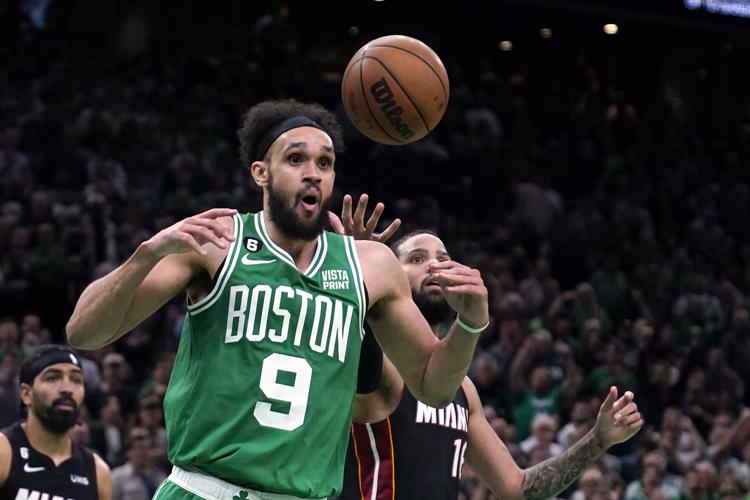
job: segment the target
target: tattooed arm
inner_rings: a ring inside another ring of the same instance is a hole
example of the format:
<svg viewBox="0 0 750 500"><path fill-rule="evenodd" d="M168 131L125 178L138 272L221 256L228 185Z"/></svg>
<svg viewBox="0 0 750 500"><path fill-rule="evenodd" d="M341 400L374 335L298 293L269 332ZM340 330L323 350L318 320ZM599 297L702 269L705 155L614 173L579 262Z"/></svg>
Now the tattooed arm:
<svg viewBox="0 0 750 500"><path fill-rule="evenodd" d="M560 455L553 457L523 471L522 490L522 499L544 499L554 496L563 491L578 478L581 473L599 457L603 454L605 450L600 443L593 429L581 439Z"/></svg>
<svg viewBox="0 0 750 500"><path fill-rule="evenodd" d="M512 499L542 499L551 497L563 491L579 477L581 473L611 446L629 439L641 429L643 422L633 401L634 395L627 391L622 398L617 399L617 389L612 387L600 409L595 426L580 440L563 453L524 470L518 467L504 443L500 440L485 418L477 392L473 385L467 378L463 385L469 401L469 442L466 453L466 461L497 497Z"/></svg>

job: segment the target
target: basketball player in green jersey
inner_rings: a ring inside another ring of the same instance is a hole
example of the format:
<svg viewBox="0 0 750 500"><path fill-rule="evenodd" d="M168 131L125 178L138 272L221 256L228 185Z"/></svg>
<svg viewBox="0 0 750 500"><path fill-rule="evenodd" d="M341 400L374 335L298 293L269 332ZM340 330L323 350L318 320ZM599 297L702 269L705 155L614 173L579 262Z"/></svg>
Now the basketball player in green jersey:
<svg viewBox="0 0 750 500"><path fill-rule="evenodd" d="M408 279L390 250L380 242L358 241L324 231L334 181L336 153L342 151L341 131L332 114L318 105L304 105L291 100L260 103L246 113L239 133L242 157L255 183L263 189L263 212L242 215L231 209L216 208L178 222L142 243L124 264L83 291L66 329L70 345L91 350L114 342L184 289L189 303L178 353L165 401L170 460L176 467L157 493L156 498L262 499L325 498L340 491L364 320L370 322L379 342L417 398L436 407L450 403L469 366L479 333L488 323L487 291L477 271L451 261L432 264L430 278L439 283L458 318L446 338L437 341L412 299Z"/></svg>

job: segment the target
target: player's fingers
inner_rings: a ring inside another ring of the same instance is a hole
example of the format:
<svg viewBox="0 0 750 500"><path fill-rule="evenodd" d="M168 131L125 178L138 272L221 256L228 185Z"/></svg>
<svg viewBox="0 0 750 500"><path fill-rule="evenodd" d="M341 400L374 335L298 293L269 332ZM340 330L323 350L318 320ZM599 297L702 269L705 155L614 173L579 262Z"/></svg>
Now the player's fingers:
<svg viewBox="0 0 750 500"><path fill-rule="evenodd" d="M205 227L219 236L231 241L235 239L232 230L220 223L218 220L205 218L192 217L186 220L187 223Z"/></svg>
<svg viewBox="0 0 750 500"><path fill-rule="evenodd" d="M431 262L429 266L430 270L435 270L460 269L473 269L469 267L456 261L450 260L445 261L439 261Z"/></svg>
<svg viewBox="0 0 750 500"><path fill-rule="evenodd" d="M374 231L384 210L384 203L377 203L365 227L369 234L373 234Z"/></svg>
<svg viewBox="0 0 750 500"><path fill-rule="evenodd" d="M377 241L384 243L398 230L401 224L401 219L395 219L385 230L378 235Z"/></svg>
<svg viewBox="0 0 750 500"><path fill-rule="evenodd" d="M459 294L476 295L486 295L486 288L482 286L478 286L473 284L465 284L461 285L448 285L441 287L447 292Z"/></svg>
<svg viewBox="0 0 750 500"><path fill-rule="evenodd" d="M620 424L626 426L631 426L635 424L642 424L642 417L640 413L635 412L626 416L620 420Z"/></svg>
<svg viewBox="0 0 750 500"><path fill-rule="evenodd" d="M621 398L620 398L614 403L613 408L616 411L620 411L632 402L634 398L634 394L630 391L626 391Z"/></svg>
<svg viewBox="0 0 750 500"><path fill-rule="evenodd" d="M191 234L182 232L176 234L176 238L178 239L198 253L198 254L203 256L207 255L207 251L201 246Z"/></svg>
<svg viewBox="0 0 750 500"><path fill-rule="evenodd" d="M341 235L345 235L346 233L345 229L341 220L335 213L329 211L328 214L329 218L329 222L331 226L335 233Z"/></svg>
<svg viewBox="0 0 750 500"><path fill-rule="evenodd" d="M231 216L237 213L237 209L223 208L212 208L197 215L198 217L202 217L215 218L226 216Z"/></svg>
<svg viewBox="0 0 750 500"><path fill-rule="evenodd" d="M478 270L471 268L463 266L464 267L456 267L439 269L435 269L431 268L430 270L433 275L454 276L469 276L479 278L481 278L481 274Z"/></svg>
<svg viewBox="0 0 750 500"><path fill-rule="evenodd" d="M441 272L439 273L432 273L431 278L435 279L440 284L444 286L466 284L470 284L479 285L483 284L483 280L479 274L448 274Z"/></svg>
<svg viewBox="0 0 750 500"><path fill-rule="evenodd" d="M637 403L631 402L625 406L620 410L616 412L615 417L616 419L620 419L637 412L638 410Z"/></svg>
<svg viewBox="0 0 750 500"><path fill-rule="evenodd" d="M606 412L611 411L617 398L618 392L617 388L615 386L611 386L607 396L601 406L601 411Z"/></svg>
<svg viewBox="0 0 750 500"><path fill-rule="evenodd" d="M352 234L353 223L352 212L352 197L348 194L344 196L342 207L342 215L341 219L343 224L346 229L346 234Z"/></svg>
<svg viewBox="0 0 750 500"><path fill-rule="evenodd" d="M188 226L183 229L184 232L193 236L197 240L213 243L220 248L227 248L228 244L226 240L216 234L208 228L198 225L191 226Z"/></svg>
<svg viewBox="0 0 750 500"><path fill-rule="evenodd" d="M369 198L367 194L363 193L360 197L355 210L354 215L354 223L357 228L360 228L364 226L364 216L368 202Z"/></svg>

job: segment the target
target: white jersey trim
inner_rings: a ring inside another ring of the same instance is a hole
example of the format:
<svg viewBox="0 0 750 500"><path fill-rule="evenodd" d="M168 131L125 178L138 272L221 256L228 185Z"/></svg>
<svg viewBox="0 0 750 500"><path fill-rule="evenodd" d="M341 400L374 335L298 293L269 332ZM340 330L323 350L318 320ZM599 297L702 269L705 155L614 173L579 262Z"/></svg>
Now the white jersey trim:
<svg viewBox="0 0 750 500"><path fill-rule="evenodd" d="M359 305L358 309L359 315L359 327L360 339L364 338L364 322L367 308L365 291L364 286L364 278L362 274L356 249L356 244L352 236L344 236L344 245L346 252L348 262L354 276L355 290Z"/></svg>
<svg viewBox="0 0 750 500"><path fill-rule="evenodd" d="M272 241L266 227L263 215L263 210L255 214L255 221L256 230L263 242L268 246L269 250L282 260L299 272L293 259L289 253ZM302 273L304 276L311 277L320 269L325 259L327 251L327 239L323 231L317 238L317 245L315 253L311 261L306 270Z"/></svg>
<svg viewBox="0 0 750 500"><path fill-rule="evenodd" d="M188 312L192 315L198 314L210 307L218 300L229 279L237 262L242 244L243 226L243 221L239 214L234 214L234 235L235 239L231 244L223 267L219 277L213 289L201 300L193 304L187 306Z"/></svg>

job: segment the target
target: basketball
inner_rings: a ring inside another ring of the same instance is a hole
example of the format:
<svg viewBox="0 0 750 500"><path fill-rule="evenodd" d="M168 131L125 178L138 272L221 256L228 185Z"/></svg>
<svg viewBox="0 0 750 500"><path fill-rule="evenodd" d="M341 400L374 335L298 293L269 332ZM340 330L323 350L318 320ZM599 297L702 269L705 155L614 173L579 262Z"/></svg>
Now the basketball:
<svg viewBox="0 0 750 500"><path fill-rule="evenodd" d="M417 39L400 35L389 35L371 41L359 49L350 60L342 78L342 100L348 117L358 130L372 140L389 145L401 145L411 143L424 137L438 125L445 111L449 97L449 83L447 73L440 59L432 49Z"/></svg>

